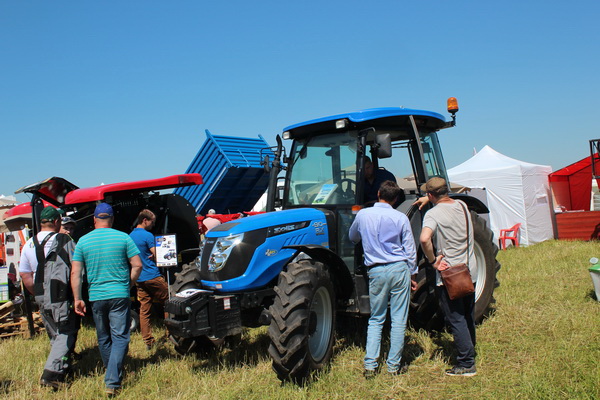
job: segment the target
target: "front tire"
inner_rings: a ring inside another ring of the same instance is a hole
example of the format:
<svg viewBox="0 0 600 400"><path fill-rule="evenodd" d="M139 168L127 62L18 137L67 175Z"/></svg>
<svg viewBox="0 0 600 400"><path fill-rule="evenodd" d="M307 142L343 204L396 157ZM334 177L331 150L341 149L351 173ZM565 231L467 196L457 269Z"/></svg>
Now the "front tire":
<svg viewBox="0 0 600 400"><path fill-rule="evenodd" d="M178 293L186 289L195 288L201 288L200 277L200 270L196 266L194 262L190 264L183 264L181 272L175 273L175 282L172 283L170 288L169 288L171 296L174 296Z"/></svg>
<svg viewBox="0 0 600 400"><path fill-rule="evenodd" d="M328 270L322 263L311 260L302 260L296 263L289 264L287 270L280 273L278 283L275 289L276 295L274 303L270 309L272 318L268 333L271 340L269 352L273 362L273 368L280 380L285 381L292 381L299 384L304 383L313 371L322 369L331 359L334 340L335 312L335 294Z"/></svg>
<svg viewBox="0 0 600 400"><path fill-rule="evenodd" d="M205 336L186 338L171 334L170 339L174 345L175 350L182 355L193 353L204 356L209 354L216 349L215 343ZM175 280L169 289L172 297L182 291L188 289L197 289L201 288L200 277L200 272L194 263L189 264L183 264L181 272L175 274Z"/></svg>

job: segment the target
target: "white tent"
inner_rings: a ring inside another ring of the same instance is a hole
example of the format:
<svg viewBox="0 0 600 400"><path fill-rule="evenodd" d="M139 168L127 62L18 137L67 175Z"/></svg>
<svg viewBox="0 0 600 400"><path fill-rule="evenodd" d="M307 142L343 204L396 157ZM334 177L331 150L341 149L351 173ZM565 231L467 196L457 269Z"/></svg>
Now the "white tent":
<svg viewBox="0 0 600 400"><path fill-rule="evenodd" d="M548 176L552 171L550 166L537 165L517 160L506 156L486 145L481 151L465 162L448 170L448 176L451 182L474 188L484 188L487 193L487 201L490 212L489 218L492 231L497 242L500 230L510 228L516 224L521 222L520 239L520 244L525 246L541 242L554 237L552 221Z"/></svg>

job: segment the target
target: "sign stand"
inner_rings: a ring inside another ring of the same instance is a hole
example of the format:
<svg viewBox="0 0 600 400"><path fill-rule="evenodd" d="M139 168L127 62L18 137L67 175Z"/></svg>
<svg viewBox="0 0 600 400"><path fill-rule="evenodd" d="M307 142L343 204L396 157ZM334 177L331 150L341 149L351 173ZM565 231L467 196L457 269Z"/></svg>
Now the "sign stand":
<svg viewBox="0 0 600 400"><path fill-rule="evenodd" d="M176 239L176 234L164 234L155 236L155 255L157 268L166 268L168 269L178 264L178 257ZM170 275L167 270L167 284L170 289ZM169 289L168 294L170 299L170 291Z"/></svg>

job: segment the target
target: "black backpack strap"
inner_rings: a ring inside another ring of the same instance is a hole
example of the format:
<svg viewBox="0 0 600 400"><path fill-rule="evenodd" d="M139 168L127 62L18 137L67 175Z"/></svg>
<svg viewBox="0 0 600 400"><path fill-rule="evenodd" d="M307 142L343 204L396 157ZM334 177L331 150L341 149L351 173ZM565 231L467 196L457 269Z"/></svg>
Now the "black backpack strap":
<svg viewBox="0 0 600 400"><path fill-rule="evenodd" d="M35 246L36 254L37 261L38 263L35 276L34 287L34 295L42 295L44 290L43 288L44 280L44 271L47 258L44 254L44 248L47 242L57 233L51 231L44 239L41 243L38 240L36 235L33 236L33 242Z"/></svg>

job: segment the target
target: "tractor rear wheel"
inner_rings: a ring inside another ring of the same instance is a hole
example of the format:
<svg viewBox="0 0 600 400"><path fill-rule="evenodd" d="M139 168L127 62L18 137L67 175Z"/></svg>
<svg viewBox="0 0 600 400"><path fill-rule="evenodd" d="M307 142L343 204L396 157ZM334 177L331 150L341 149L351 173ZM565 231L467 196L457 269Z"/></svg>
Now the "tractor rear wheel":
<svg viewBox="0 0 600 400"><path fill-rule="evenodd" d="M497 278L497 272L502 268L496 257L498 252L498 248L493 240L493 232L487 227L487 222L476 213L471 212L474 234L474 250L477 263L477 267L475 273L477 277L475 289L475 319L478 324L489 315L492 306L495 301L493 294L495 288L499 286L499 282Z"/></svg>
<svg viewBox="0 0 600 400"><path fill-rule="evenodd" d="M500 263L495 259L499 248L494 244L492 231L488 227L486 221L475 212L471 212L474 234L474 251L478 266L474 272L477 278L475 288L475 319L478 324L489 315L492 305L495 301L493 295L494 289L499 286L496 274L500 268ZM438 330L444 327L443 316L438 305L438 300L434 290L436 281L435 272L431 266L420 269L417 279L418 287L411 297L411 322L416 328L433 329Z"/></svg>
<svg viewBox="0 0 600 400"><path fill-rule="evenodd" d="M272 318L268 333L271 340L269 352L273 362L273 368L280 380L303 384L309 377L311 372L323 368L331 358L334 340L335 312L335 294L328 270L322 263L311 260L301 260L296 263L289 264L287 270L280 272L278 284L275 288L276 296L270 311Z"/></svg>

